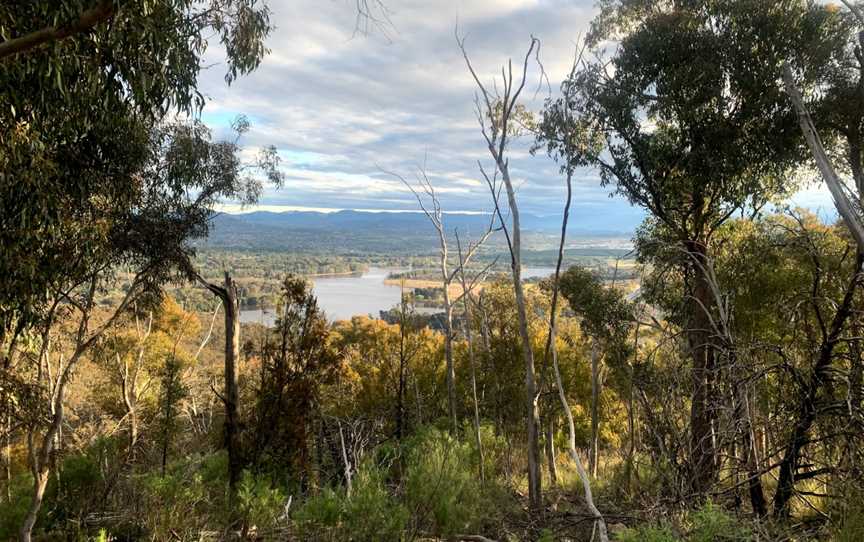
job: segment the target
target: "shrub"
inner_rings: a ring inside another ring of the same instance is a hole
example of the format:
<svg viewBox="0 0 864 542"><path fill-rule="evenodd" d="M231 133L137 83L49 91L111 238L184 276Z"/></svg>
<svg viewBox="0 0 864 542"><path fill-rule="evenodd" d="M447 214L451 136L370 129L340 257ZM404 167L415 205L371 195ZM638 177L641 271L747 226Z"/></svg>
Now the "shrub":
<svg viewBox="0 0 864 542"><path fill-rule="evenodd" d="M262 477L257 477L248 472L244 471L237 489L237 503L244 524L248 527L255 526L258 530L269 529L275 525L284 511L284 506L287 498L279 488L273 487L269 480Z"/></svg>
<svg viewBox="0 0 864 542"><path fill-rule="evenodd" d="M709 501L698 510L684 515L682 522L690 526L685 535L675 534L681 529L677 529L667 520L657 526L643 526L623 530L616 539L621 542L743 542L752 540L751 532L732 516L722 509Z"/></svg>
<svg viewBox="0 0 864 542"><path fill-rule="evenodd" d="M0 540L15 540L18 534L18 531L22 524L29 508L33 481L32 475L23 475L14 476L11 482L10 493L12 498L10 503L4 503L0 508ZM40 513L40 518L45 514Z"/></svg>
<svg viewBox="0 0 864 542"><path fill-rule="evenodd" d="M668 526L656 527L644 527L625 529L615 538L620 542L680 542L680 539L676 537Z"/></svg>
<svg viewBox="0 0 864 542"><path fill-rule="evenodd" d="M459 532L470 532L482 529L483 520L494 514L483 487L478 478L476 452L472 444L456 440L446 433L436 429L429 429L420 433L408 443L405 486L406 501L411 509L415 511L415 521L419 530L447 537Z"/></svg>
<svg viewBox="0 0 864 542"><path fill-rule="evenodd" d="M311 497L296 510L293 517L300 538L304 540L326 541L349 540L361 542L397 541L402 539L410 516L409 511L389 494L384 484L384 476L380 469L371 464L363 464L353 480L353 489L350 498L342 491L326 489L316 496Z"/></svg>
<svg viewBox="0 0 864 542"><path fill-rule="evenodd" d="M351 540L375 542L379 541L400 540L408 522L410 515L407 509L391 497L384 486L382 473L379 469L372 467L361 468L355 478L351 498L346 500L344 523L346 529L351 535Z"/></svg>
<svg viewBox="0 0 864 542"><path fill-rule="evenodd" d="M331 488L326 488L317 495L311 497L301 504L292 515L294 521L301 539L308 540L334 540L343 517L344 498Z"/></svg>
<svg viewBox="0 0 864 542"><path fill-rule="evenodd" d="M750 531L733 517L709 501L703 507L691 514L691 519L693 527L689 537L690 542L744 541L750 539Z"/></svg>

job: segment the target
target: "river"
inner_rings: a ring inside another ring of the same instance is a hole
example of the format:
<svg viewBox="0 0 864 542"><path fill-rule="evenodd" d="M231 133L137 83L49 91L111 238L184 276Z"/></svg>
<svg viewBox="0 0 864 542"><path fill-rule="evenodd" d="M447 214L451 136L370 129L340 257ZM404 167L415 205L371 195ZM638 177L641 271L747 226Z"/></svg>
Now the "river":
<svg viewBox="0 0 864 542"><path fill-rule="evenodd" d="M377 318L380 311L392 308L400 302L400 286L385 284L385 280L390 273L402 271L398 269L371 268L359 275L320 277L312 277L313 291L317 298L319 306L330 321L346 320L356 315L371 315ZM272 310L241 310L240 319L243 323L261 323L270 327L274 324L276 316ZM523 267L523 279L547 276L555 272L553 267ZM417 312L429 312L429 309L421 310Z"/></svg>

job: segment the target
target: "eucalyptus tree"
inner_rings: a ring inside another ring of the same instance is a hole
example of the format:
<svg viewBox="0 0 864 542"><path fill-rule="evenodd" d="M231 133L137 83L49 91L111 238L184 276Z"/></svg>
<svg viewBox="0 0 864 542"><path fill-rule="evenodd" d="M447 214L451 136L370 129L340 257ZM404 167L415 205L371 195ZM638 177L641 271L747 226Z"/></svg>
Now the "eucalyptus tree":
<svg viewBox="0 0 864 542"><path fill-rule="evenodd" d="M208 129L197 123L182 123L151 129L146 135L146 150L135 164L134 183L121 207L115 199L96 203L81 219L92 223L94 231L89 234L90 243L73 269L54 270L48 293L49 308L37 329L44 335L50 333L54 326L72 318L77 328L72 350L52 391L50 415L45 421L31 420L28 426L31 466L34 476L34 488L30 509L20 535L21 540L29 540L43 498L55 451L55 436L63 423L64 390L78 362L104 335L133 303L144 305L161 296L161 286L168 281L193 277L192 257L195 251L190 241L206 234L213 205L222 197L237 198L256 190L256 180L242 175L242 163L237 155L239 149L234 142L211 142ZM124 288L125 294L121 302L112 308L107 318L99 318L95 312L97 295L107 285L114 283L124 276L131 276ZM8 381L27 379L27 367L21 366L5 376ZM28 407L19 405L17 415ZM43 339L39 348L44 348L47 342ZM35 438L41 431L43 438Z"/></svg>
<svg viewBox="0 0 864 542"><path fill-rule="evenodd" d="M608 538L605 520L594 502L590 481L576 450L576 432L572 410L567 400L558 360L557 338L558 324L558 304L562 286L561 275L569 218L573 195L573 177L579 167L585 165L585 145L599 146L599 141L584 137L592 128L572 119L570 103L575 89L573 85L562 85L562 96L556 100L549 99L536 132L535 152L545 146L548 155L560 164L560 169L565 179L566 192L556 264L551 285L552 290L548 332L543 362L547 364L551 353L552 367L559 398L567 419L569 452L582 482L586 503L594 518L601 542L606 542ZM596 351L592 348L592 432L589 468L592 475L596 477L598 431L597 405L599 394ZM550 475L553 485L557 476L556 471L552 424L550 419L546 441ZM579 48L569 75L573 76L579 65L584 48ZM540 393L543 387L541 382Z"/></svg>
<svg viewBox="0 0 864 542"><path fill-rule="evenodd" d="M148 148L150 129L172 111L192 115L204 106L204 98L197 88L197 78L204 65L204 53L210 43L219 42L226 51L226 82L255 69L267 52L264 41L272 29L267 6L253 0L167 1L82 0L70 2L41 1L4 3L0 8L0 85L7 90L0 95L0 243L5 248L0 269L0 343L14 343L15 330L24 330L46 305L49 286L61 276L74 272L79 276L87 275L87 252L101 241L88 217L106 206L124 210L135 197L138 167Z"/></svg>
<svg viewBox="0 0 864 542"><path fill-rule="evenodd" d="M82 0L62 3L46 1L5 3L0 10L0 80L8 92L0 94L0 241L5 255L0 260L0 340L4 373L14 379L14 357L20 339L53 320L51 312L57 292L68 292L72 286L91 283L93 276L122 264L146 271L146 282L155 286L179 268L189 272L190 238L204 236L212 204L221 197L256 197L255 183L240 175L235 146L210 143L206 128L195 122L167 125L168 114L195 115L204 106L204 97L197 89L197 80L208 44L217 41L226 49L226 82L255 69L267 52L264 41L272 30L266 5L250 0L215 0L204 2ZM4 390L3 405L9 404Z"/></svg>
<svg viewBox="0 0 864 542"><path fill-rule="evenodd" d="M531 342L522 276L522 255L520 213L509 165L509 144L513 135L519 131L518 123L526 116L524 106L518 102L527 82L529 63L539 55L540 41L532 37L524 58L517 66L515 79L512 60L502 71L501 90L495 85L490 89L480 81L466 50L464 40L457 36L457 41L467 66L477 86L477 92L475 97L477 118L484 141L494 164L491 174L480 164L480 168L490 190L497 215L509 249L512 284L516 302L522 351L524 359L529 501L532 509L539 510L542 506L539 437L540 424L534 354ZM498 199L502 188L506 193L511 226L508 230ZM501 186L495 186L499 174Z"/></svg>
<svg viewBox="0 0 864 542"><path fill-rule="evenodd" d="M718 349L710 324L717 307L705 270L711 255L713 237L718 228L737 212L753 212L793 189L790 172L802 161L800 139L795 116L779 84L780 65L789 51L806 48L832 21L831 11L819 4L791 1L768 3L751 0L716 2L608 0L601 3L601 14L593 21L587 41L595 49L596 59L585 62L563 85L574 88L567 118L588 128L583 135L583 162L600 170L601 182L651 214L642 231L641 257L644 262L672 265L684 276L684 305L669 316L686 330L688 354L692 357L692 393L690 423L690 464L693 490L702 494L715 480L718 464L715 428ZM815 65L823 56L818 48L804 58ZM681 250L656 250L658 240L678 246ZM599 48L600 43L613 45L610 54Z"/></svg>
<svg viewBox="0 0 864 542"><path fill-rule="evenodd" d="M603 285L598 278L585 268L575 266L568 269L560 278L560 290L570 307L580 318L580 327L591 343L591 438L589 458L589 469L592 475L596 476L598 463L599 447L599 407L602 384L601 371L601 356L606 353L612 364L618 365L629 356L629 347L628 340L631 325L635 318L633 308L620 291Z"/></svg>

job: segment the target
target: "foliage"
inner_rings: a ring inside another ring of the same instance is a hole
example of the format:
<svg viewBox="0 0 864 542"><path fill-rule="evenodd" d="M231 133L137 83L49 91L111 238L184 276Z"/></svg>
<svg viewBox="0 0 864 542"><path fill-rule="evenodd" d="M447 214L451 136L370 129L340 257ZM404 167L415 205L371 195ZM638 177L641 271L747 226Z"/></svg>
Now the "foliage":
<svg viewBox="0 0 864 542"><path fill-rule="evenodd" d="M355 540L359 542L371 542L389 540L402 540L408 522L409 514L408 509L391 497L384 484L384 473L373 465L366 464L358 472L350 498L342 492L325 489L322 493L307 500L292 516L297 525L300 536L308 540Z"/></svg>
<svg viewBox="0 0 864 542"><path fill-rule="evenodd" d="M618 535L617 540L624 542L717 542L721 541L738 542L748 542L754 539L746 526L742 526L740 521L709 501L702 507L696 510L685 514L675 526L667 522L654 526L648 525L627 529Z"/></svg>
<svg viewBox="0 0 864 542"><path fill-rule="evenodd" d="M172 109L191 114L203 107L203 98L196 90L206 44L214 38L226 47L229 80L256 68L266 51L262 42L271 30L266 7L247 0L222 0L201 3L185 0L181 2L17 2L0 7L0 28L5 39L20 38L47 27L73 25L90 8L102 11L92 26L63 39L28 49L0 63L2 87L15 90L0 95L0 176L0 236L7 254L0 266L5 279L0 290L0 332L8 332L13 325L30 325L44 307L49 287L60 281L75 281L95 268L153 256L152 246L163 248L163 258L173 262L184 253L175 243L201 231L200 213L220 194L237 194L235 187L225 191L217 167L231 166L234 144L210 145L207 130L199 123L166 126L161 123ZM181 207L185 186L200 189L200 199ZM163 213L172 210L178 214L170 219ZM272 152L263 162L272 163Z"/></svg>
<svg viewBox="0 0 864 542"><path fill-rule="evenodd" d="M481 526L481 520L490 521L493 510L484 494L483 487L477 475L476 456L472 446L465 441L460 441L439 430L431 428L417 434L407 443L405 471L405 487L406 503L414 512L417 527L422 532L433 533L445 537L464 532L476 532Z"/></svg>
<svg viewBox="0 0 864 542"><path fill-rule="evenodd" d="M237 490L237 504L240 510L240 517L244 524L265 532L275 524L284 513L287 498L278 487L273 487L267 478L253 476L249 471L244 471Z"/></svg>
<svg viewBox="0 0 864 542"><path fill-rule="evenodd" d="M249 425L254 429L248 433L247 458L253 467L293 473L305 482L309 473L309 456L307 440L314 402L318 395L318 388L334 378L340 367L340 359L337 352L330 348L328 325L306 280L288 274L284 279L276 326L270 335L264 338L260 351L260 381L256 394L255 408L250 412Z"/></svg>
<svg viewBox="0 0 864 542"><path fill-rule="evenodd" d="M330 324L322 313L308 281L289 272L357 271L375 260L411 264L411 278L425 277L417 230L389 236L363 256L350 246L363 235L333 231L288 241L298 246L315 245L316 255L206 249L198 254L218 200L255 201L264 177L280 182L276 151L266 148L248 163L239 142L249 123L238 118L233 139L216 142L200 120L196 80L207 38L226 47L229 81L258 65L270 27L267 8L251 0L112 2L79 1L0 6L0 79L11 90L0 95L0 341L0 430L11 473L0 495L0 538L14 537L42 480L47 484L35 534L46 539L200 539L210 533L261 539L292 537L307 540L403 540L476 534L497 539L580 539L589 521L568 458L562 462L563 420L546 349L551 306L549 281L525 282L528 341L521 341L513 284L493 273L477 289L471 310L456 314L453 338L457 427L450 426L441 326L398 309L380 320L364 317ZM652 517L615 534L622 541L691 542L864 537L860 500L864 387L862 259L843 227L801 210L763 211L795 190L806 164L796 119L777 80L781 64L790 63L827 142L861 188L862 46L852 12L820 2L603 0L587 41L597 57L580 59L537 121L522 103L516 113L568 177L584 166L599 168L601 181L650 213L637 235L639 311L624 292L632 283L607 287L609 276L572 266L562 275L556 350L567 403L573 407L576 452L603 459L595 485L598 508L611 519L649 510ZM242 477L230 494L219 383L226 331L216 313L204 320L193 309L214 309L179 284L193 274L210 277L224 264L243 276L237 281L248 306L275 306L276 326L246 325L238 378ZM524 507L527 427L524 391L536 377L551 481L554 460L562 466L540 516ZM4 58L18 37L48 25L70 30L87 9L96 9L99 22ZM285 229L272 223L258 246L276 246ZM234 246L259 230L238 227L223 246ZM548 258L551 239L540 234L535 258ZM441 297L436 285L414 290L414 299ZM537 375L525 374L524 347L537 359ZM605 258L611 255L572 248L570 257ZM764 514L773 493L775 519L749 519ZM479 415L480 446L472 437L475 404ZM182 305L162 292L172 281ZM254 216L262 228L276 219Z"/></svg>

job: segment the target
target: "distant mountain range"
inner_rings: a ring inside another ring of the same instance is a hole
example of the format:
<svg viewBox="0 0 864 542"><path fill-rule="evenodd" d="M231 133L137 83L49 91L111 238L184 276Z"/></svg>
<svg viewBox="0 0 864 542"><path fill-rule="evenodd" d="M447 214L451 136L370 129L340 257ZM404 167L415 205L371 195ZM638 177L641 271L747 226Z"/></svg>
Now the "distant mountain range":
<svg viewBox="0 0 864 542"><path fill-rule="evenodd" d="M411 253L424 253L437 247L436 232L425 215L418 212L375 212L345 210L337 212L287 211L283 212L257 211L240 214L217 214L212 218L210 235L202 245L213 248L290 250L299 251L380 252ZM478 237L489 226L490 215L444 213L444 223L450 237L457 228L462 239ZM540 239L559 234L560 217L546 217L528 214L521 215L522 227L527 239ZM599 247L617 239L629 239L632 234L612 231L576 231L568 232L571 239L580 238L596 239ZM492 244L504 242L503 235L497 234Z"/></svg>

